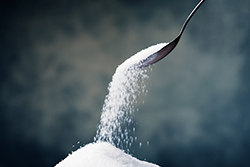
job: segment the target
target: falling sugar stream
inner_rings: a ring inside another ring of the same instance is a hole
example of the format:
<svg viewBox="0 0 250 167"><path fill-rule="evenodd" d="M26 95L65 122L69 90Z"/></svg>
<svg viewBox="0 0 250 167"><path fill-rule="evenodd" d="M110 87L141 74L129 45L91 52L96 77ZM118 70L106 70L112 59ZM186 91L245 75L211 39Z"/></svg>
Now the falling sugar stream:
<svg viewBox="0 0 250 167"><path fill-rule="evenodd" d="M134 104L138 96L145 91L146 85L145 81L148 77L147 72L148 68L130 68L139 63L146 58L152 54L156 52L168 44L166 43L162 43L160 44L154 45L137 53L118 66L113 76L108 88L109 92L105 99L101 115L100 123L98 127L96 136L94 140L98 142L106 141L117 147L125 150L130 146L133 141L133 137L129 136L129 126L132 126L132 119L134 111Z"/></svg>

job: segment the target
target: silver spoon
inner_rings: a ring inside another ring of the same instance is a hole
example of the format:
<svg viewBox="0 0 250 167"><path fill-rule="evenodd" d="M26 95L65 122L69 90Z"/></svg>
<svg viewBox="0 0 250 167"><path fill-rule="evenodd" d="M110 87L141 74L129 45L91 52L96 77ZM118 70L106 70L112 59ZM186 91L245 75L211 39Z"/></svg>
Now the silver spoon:
<svg viewBox="0 0 250 167"><path fill-rule="evenodd" d="M136 66L139 68L146 67L155 63L167 56L176 46L178 43L189 21L194 14L202 4L205 0L201 0L192 11L187 18L184 23L182 27L180 32L177 37L170 42L164 47L155 53L154 53L146 58L147 59L141 60L139 64L135 65Z"/></svg>

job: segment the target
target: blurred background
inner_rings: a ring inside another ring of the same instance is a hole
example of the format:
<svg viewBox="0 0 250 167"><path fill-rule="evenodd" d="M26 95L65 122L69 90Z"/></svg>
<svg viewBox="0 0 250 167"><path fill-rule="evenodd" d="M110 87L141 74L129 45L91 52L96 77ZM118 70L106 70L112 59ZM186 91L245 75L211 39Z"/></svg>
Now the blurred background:
<svg viewBox="0 0 250 167"><path fill-rule="evenodd" d="M178 33L184 21L199 0L35 0L2 0L0 8L0 118L1 146L0 167L15 166L35 167L53 166L79 147L92 142L99 124L101 111L108 85L111 80L117 66L137 52L151 45L172 40ZM167 57L153 66L150 75L147 88L148 93L137 106L134 119L136 130L133 135L138 139L131 149L131 154L140 159L155 163L161 166L176 167L221 167L250 166L250 46L250 0L207 0L196 13L189 23L176 49Z"/></svg>

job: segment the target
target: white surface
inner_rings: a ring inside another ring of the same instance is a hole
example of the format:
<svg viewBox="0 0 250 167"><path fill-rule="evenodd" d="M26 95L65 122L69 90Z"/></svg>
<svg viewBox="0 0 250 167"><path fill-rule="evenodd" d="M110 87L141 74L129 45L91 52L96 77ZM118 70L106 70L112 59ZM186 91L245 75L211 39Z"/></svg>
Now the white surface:
<svg viewBox="0 0 250 167"><path fill-rule="evenodd" d="M100 142L98 143L92 143L88 144L74 152L67 157L62 161L55 166L56 167L158 167L157 165L143 161L137 159L125 153L121 150L106 142Z"/></svg>

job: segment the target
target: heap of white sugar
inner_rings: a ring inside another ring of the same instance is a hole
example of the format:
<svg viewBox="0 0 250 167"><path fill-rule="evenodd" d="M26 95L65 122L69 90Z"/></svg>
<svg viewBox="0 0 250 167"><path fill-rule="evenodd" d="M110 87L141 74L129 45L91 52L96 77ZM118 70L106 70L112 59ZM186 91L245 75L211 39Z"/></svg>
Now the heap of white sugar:
<svg viewBox="0 0 250 167"><path fill-rule="evenodd" d="M85 146L79 149L72 154L71 154L65 159L56 165L55 167L159 167L156 165L143 161L141 161L125 153L121 150L110 144L105 142L101 142L99 143L92 143Z"/></svg>

